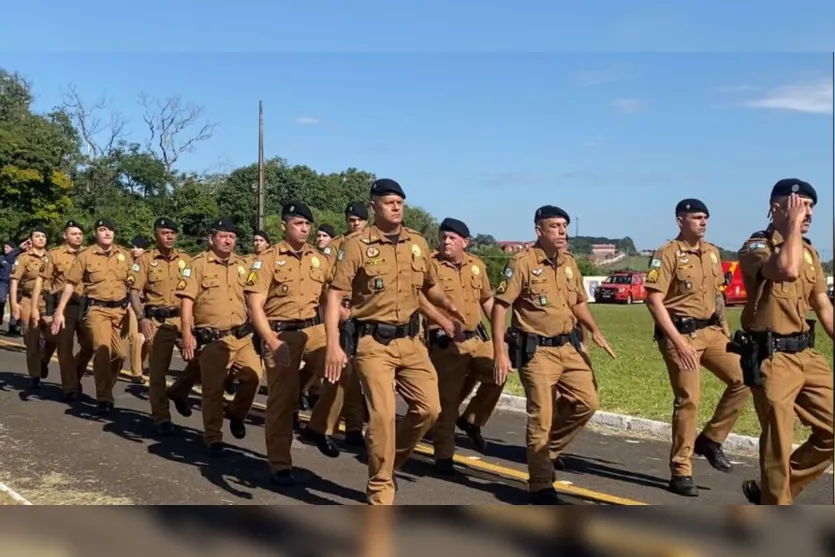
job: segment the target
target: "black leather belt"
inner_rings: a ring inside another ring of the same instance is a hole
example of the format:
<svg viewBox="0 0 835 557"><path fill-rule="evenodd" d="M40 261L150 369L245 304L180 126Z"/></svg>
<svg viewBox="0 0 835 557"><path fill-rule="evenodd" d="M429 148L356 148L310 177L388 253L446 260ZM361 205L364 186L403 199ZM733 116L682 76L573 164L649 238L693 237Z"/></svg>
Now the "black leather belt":
<svg viewBox="0 0 835 557"><path fill-rule="evenodd" d="M686 334L690 334L702 329L712 326L717 326L722 325L718 315L714 314L709 319L697 319L689 317L673 317L672 321L679 333Z"/></svg>
<svg viewBox="0 0 835 557"><path fill-rule="evenodd" d="M180 308L173 306L145 306L143 313L145 318L163 321L168 318L179 317L180 315Z"/></svg>
<svg viewBox="0 0 835 557"><path fill-rule="evenodd" d="M536 335L537 339L538 346L547 347L560 347L570 343L571 341L571 335L567 333L551 337Z"/></svg>
<svg viewBox="0 0 835 557"><path fill-rule="evenodd" d="M814 345L812 337L809 333L800 333L793 335L787 335L783 336L773 335L773 347L775 351L787 353L798 353L808 348L812 348Z"/></svg>
<svg viewBox="0 0 835 557"><path fill-rule="evenodd" d="M322 322L321 316L317 314L315 317L307 319L299 320L273 321L270 322L270 328L274 331L278 333L290 331L298 331L321 324Z"/></svg>
<svg viewBox="0 0 835 557"><path fill-rule="evenodd" d="M368 321L362 322L357 320L357 332L359 337L367 335L372 335L379 339L394 339L417 336L420 326L419 319L419 315L416 311L410 318L407 323L394 325L386 323Z"/></svg>
<svg viewBox="0 0 835 557"><path fill-rule="evenodd" d="M119 301L105 301L88 298L87 304L91 307L100 307L113 309L114 308L126 308L128 304L128 300L129 299L125 298Z"/></svg>

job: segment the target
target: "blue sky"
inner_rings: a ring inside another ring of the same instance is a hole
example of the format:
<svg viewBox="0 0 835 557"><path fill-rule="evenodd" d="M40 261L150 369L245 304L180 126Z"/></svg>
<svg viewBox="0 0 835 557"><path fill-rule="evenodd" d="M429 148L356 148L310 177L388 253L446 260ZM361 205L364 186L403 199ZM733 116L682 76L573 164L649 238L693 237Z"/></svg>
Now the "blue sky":
<svg viewBox="0 0 835 557"><path fill-rule="evenodd" d="M560 205L579 219L579 234L634 238L640 248L653 248L674 233L673 206L683 197L700 197L712 209L710 240L735 250L750 233L764 225L769 187L779 178L794 176L813 182L821 198L810 237L827 259L832 256L833 193L832 55L828 44L835 8L823 2L793 2L791 11L772 2L758 2L756 11L730 4L716 17L718 3L699 4L700 9L641 1L624 8L612 2L596 2L567 14L545 2L513 3L485 2L421 3L421 10L388 7L376 2L357 2L350 11L331 2L283 3L228 2L221 12L213 2L143 3L141 13L101 2L51 3L28 0L0 24L0 65L23 73L35 83L38 109L46 110L60 102L61 89L72 83L91 101L106 94L130 122L132 137L140 141L145 133L136 99L141 90L157 96L176 94L205 108L207 116L220 124L213 138L181 161L183 170L227 169L257 160L257 101L265 102L265 152L329 173L353 166L401 181L410 201L437 215L465 219L473 230L507 240L530 239L534 208L545 203ZM40 25L37 45L24 33Z"/></svg>

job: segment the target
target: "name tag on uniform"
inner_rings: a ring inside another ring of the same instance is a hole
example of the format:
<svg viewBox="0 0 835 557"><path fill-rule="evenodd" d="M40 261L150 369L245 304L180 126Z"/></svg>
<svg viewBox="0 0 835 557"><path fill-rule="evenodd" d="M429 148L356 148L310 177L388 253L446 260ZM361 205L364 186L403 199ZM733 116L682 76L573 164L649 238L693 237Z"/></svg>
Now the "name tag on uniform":
<svg viewBox="0 0 835 557"><path fill-rule="evenodd" d="M543 294L539 296L539 302L541 306L547 306L548 304L548 300L546 295Z"/></svg>

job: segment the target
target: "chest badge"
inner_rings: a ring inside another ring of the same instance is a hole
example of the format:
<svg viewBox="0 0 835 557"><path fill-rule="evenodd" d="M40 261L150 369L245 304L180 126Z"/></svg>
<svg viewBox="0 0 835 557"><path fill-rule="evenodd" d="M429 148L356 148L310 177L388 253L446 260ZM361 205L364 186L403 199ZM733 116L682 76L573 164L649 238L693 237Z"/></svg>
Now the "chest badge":
<svg viewBox="0 0 835 557"><path fill-rule="evenodd" d="M159 261L156 261L156 260L150 263L151 267L157 267L159 265Z"/></svg>
<svg viewBox="0 0 835 557"><path fill-rule="evenodd" d="M718 263L718 259L715 253L710 253L710 257L713 264L715 265Z"/></svg>
<svg viewBox="0 0 835 557"><path fill-rule="evenodd" d="M367 248L366 253L367 257L375 257L379 255L379 250L375 247L372 246Z"/></svg>
<svg viewBox="0 0 835 557"><path fill-rule="evenodd" d="M125 257L123 254L119 253L118 255L117 253L117 259L120 263L121 262L125 261Z"/></svg>
<svg viewBox="0 0 835 557"><path fill-rule="evenodd" d="M242 266L239 265L237 269L238 270L238 274L242 276L246 274L246 269Z"/></svg>
<svg viewBox="0 0 835 557"><path fill-rule="evenodd" d="M411 249L412 252L415 257L421 257L422 252L419 246L415 244L412 244Z"/></svg>
<svg viewBox="0 0 835 557"><path fill-rule="evenodd" d="M809 265L813 264L813 258L811 254L808 250L809 249L804 249L804 259Z"/></svg>
<svg viewBox="0 0 835 557"><path fill-rule="evenodd" d="M473 265L471 269L472 274L475 276L479 276L481 271L480 272L480 268L476 265Z"/></svg>
<svg viewBox="0 0 835 557"><path fill-rule="evenodd" d="M185 268L186 264L184 260L180 259L178 262L178 268L181 270Z"/></svg>
<svg viewBox="0 0 835 557"><path fill-rule="evenodd" d="M277 260L275 263L275 265L280 267L285 265L286 264L286 260Z"/></svg>
<svg viewBox="0 0 835 557"><path fill-rule="evenodd" d="M572 280L573 278L573 271L571 267L566 267L565 270L565 274L567 279Z"/></svg>
<svg viewBox="0 0 835 557"><path fill-rule="evenodd" d="M546 306L548 305L548 301L547 296L543 294L539 296L539 304L542 306Z"/></svg>
<svg viewBox="0 0 835 557"><path fill-rule="evenodd" d="M320 262L318 258L314 256L311 260L311 264L313 268L319 268L320 264Z"/></svg>

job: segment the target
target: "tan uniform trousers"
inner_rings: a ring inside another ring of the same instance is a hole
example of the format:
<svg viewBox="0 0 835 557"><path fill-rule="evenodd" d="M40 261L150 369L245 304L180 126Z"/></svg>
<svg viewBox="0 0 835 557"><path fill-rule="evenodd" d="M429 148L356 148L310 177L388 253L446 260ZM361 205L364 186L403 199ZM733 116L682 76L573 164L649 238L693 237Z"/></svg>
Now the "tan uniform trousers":
<svg viewBox="0 0 835 557"><path fill-rule="evenodd" d="M289 360L288 367L280 366L280 361L264 342L263 352L267 376L268 396L265 420L265 438L270 469L272 473L292 469L291 449L293 438L293 414L297 411L302 378L300 367L304 361L307 377L322 377L324 370L326 343L324 325L320 324L297 331L284 331L276 335L284 345L280 350L289 350ZM338 391L337 405L318 402L311 417L311 424L321 424L338 419L342 393ZM337 418L329 418L328 412L335 413Z"/></svg>
<svg viewBox="0 0 835 557"><path fill-rule="evenodd" d="M83 318L83 325L92 342L93 353L93 369L96 386L96 397L99 402L114 403L113 390L127 353L128 318L126 309L91 306Z"/></svg>
<svg viewBox="0 0 835 557"><path fill-rule="evenodd" d="M232 334L201 347L199 358L199 366L202 383L202 392L201 405L204 429L204 440L207 445L223 441L222 429L224 417L223 408L226 378L229 372L233 372L240 383L240 387L228 408L228 417L243 421L248 414L258 390L261 373L261 362L253 346L251 335L238 339ZM183 389L188 379L179 384L178 389ZM193 367L185 376L194 376Z"/></svg>
<svg viewBox="0 0 835 557"><path fill-rule="evenodd" d="M143 375L143 365L150 343L149 339L145 339L139 329L138 323L138 319L130 307L128 310L129 324L129 333L128 337L129 347L129 357L132 374L135 378Z"/></svg>
<svg viewBox="0 0 835 557"><path fill-rule="evenodd" d="M56 335L52 335L48 328L45 332L48 342L56 345L63 392L68 393L80 391L80 383L94 353L91 340L82 324L81 307L79 303L68 305L64 312L65 324L61 331ZM77 337L80 349L77 355L74 354L74 342ZM52 316L45 318L46 323L51 326Z"/></svg>
<svg viewBox="0 0 835 557"><path fill-rule="evenodd" d="M364 408L362 391L358 375L354 368L353 362L349 360L348 365L344 368L339 382L334 384L323 380L319 389L319 398L313 410L308 426L314 431L321 434L332 435L337 431L341 415L345 420L345 431L357 431L362 432L364 420Z"/></svg>
<svg viewBox="0 0 835 557"><path fill-rule="evenodd" d="M393 339L387 347L379 343L370 335L360 337L354 362L368 406L370 418L366 435L366 445L368 454L369 478L367 486L368 502L373 505L393 505L395 493L393 479L394 468L402 468L417 444L435 424L440 413L440 404L437 375L429 357L426 347L418 337ZM408 412L396 426L396 394L400 395L408 405Z"/></svg>
<svg viewBox="0 0 835 557"><path fill-rule="evenodd" d="M480 383L476 393L469 403L463 415L468 422L479 427L483 427L491 415L502 393L503 385L497 385L494 378L493 352L492 343L483 341L476 336L459 344L451 343L447 348L431 347L430 354L432 363L437 371L441 412L433 432L434 460L452 459L455 451L455 429L461 403L468 396L474 385L473 380Z"/></svg>
<svg viewBox="0 0 835 557"><path fill-rule="evenodd" d="M31 316L31 297L23 297L19 303L20 311L20 325L26 351L27 370L30 378L40 378L42 368L47 365L55 351L56 345L50 334L46 335L40 324L32 321ZM41 314L45 309L45 303L41 300L39 307ZM40 346L42 338L45 342L43 347Z"/></svg>
<svg viewBox="0 0 835 557"><path fill-rule="evenodd" d="M528 415L526 437L530 492L551 488L553 475L552 453L559 455L577 435L581 429L591 418L599 407L596 384L588 357L567 343L560 347L538 347L532 359L519 371L520 379L526 394ZM555 402L557 393L560 398Z"/></svg>
<svg viewBox="0 0 835 557"><path fill-rule="evenodd" d="M725 350L729 341L720 327L707 327L696 332L694 336L685 336L696 351L699 363L727 385L710 421L703 428L704 437L721 444L726 440L744 409L750 394L749 388L744 385L739 356ZM684 370L673 344L664 340L658 345L667 368L674 397L672 424L672 443L670 455L670 469L673 476L692 476L692 456L697 435L698 417L701 389L701 373Z"/></svg>
<svg viewBox="0 0 835 557"><path fill-rule="evenodd" d="M162 324L157 320L151 320L154 326L151 338L146 341L149 348L149 394L152 416L155 424L171 421L170 404L167 394L167 378L177 341L180 336L181 318L176 317L167 319ZM189 392L199 378L199 358L196 358L186 364L186 368L180 375L192 379L183 397L187 397ZM177 387L183 388L184 384Z"/></svg>
<svg viewBox="0 0 835 557"><path fill-rule="evenodd" d="M794 499L833 463L833 374L828 362L821 354L810 348L796 354L775 353L773 359L764 361L761 366L763 385L751 389L762 430L760 439L761 505L791 505ZM805 443L792 452L795 413L803 425L811 428L811 434Z"/></svg>

